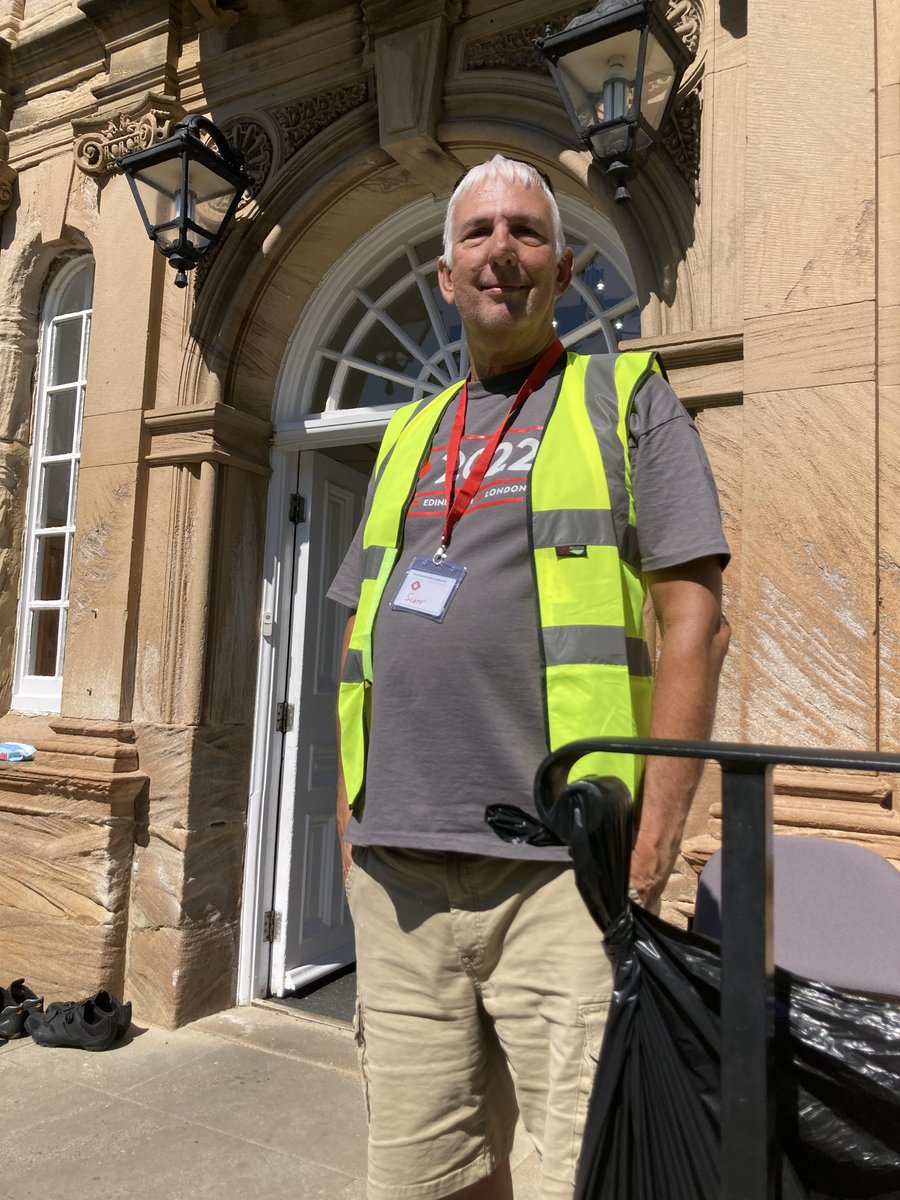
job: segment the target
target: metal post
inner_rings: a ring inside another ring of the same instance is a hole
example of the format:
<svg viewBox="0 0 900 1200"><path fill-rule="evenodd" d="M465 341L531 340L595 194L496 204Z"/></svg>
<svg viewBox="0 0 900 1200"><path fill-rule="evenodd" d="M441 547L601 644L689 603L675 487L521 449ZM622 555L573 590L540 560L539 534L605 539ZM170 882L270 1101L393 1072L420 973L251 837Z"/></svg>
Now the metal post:
<svg viewBox="0 0 900 1200"><path fill-rule="evenodd" d="M769 763L722 763L723 832L721 921L722 925L721 1046L721 1200L773 1200L774 1174L772 1160L774 1113L772 1056L773 1046L772 811L772 767Z"/></svg>

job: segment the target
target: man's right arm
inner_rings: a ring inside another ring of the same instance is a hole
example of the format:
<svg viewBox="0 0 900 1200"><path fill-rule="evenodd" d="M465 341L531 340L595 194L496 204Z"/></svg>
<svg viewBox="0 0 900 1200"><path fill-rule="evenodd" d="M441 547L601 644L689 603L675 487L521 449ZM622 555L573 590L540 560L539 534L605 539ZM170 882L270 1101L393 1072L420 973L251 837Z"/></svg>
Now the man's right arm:
<svg viewBox="0 0 900 1200"><path fill-rule="evenodd" d="M346 878L352 860L351 845L344 840L344 834L351 815L346 791L341 762L341 732L339 715L336 715L337 723L337 806L336 811L338 835L340 846L343 878ZM356 613L352 612L347 621L344 634L339 677L343 677L344 665L354 625Z"/></svg>

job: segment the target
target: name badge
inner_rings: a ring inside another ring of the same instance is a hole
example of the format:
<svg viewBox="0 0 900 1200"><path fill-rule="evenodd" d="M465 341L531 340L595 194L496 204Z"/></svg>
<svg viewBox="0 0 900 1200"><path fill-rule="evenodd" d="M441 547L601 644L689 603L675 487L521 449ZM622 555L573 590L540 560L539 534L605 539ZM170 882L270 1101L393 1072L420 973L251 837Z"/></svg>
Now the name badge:
<svg viewBox="0 0 900 1200"><path fill-rule="evenodd" d="M438 563L424 556L417 556L413 560L400 588L390 606L392 610L410 612L438 622L442 621L467 571L467 567L444 560Z"/></svg>

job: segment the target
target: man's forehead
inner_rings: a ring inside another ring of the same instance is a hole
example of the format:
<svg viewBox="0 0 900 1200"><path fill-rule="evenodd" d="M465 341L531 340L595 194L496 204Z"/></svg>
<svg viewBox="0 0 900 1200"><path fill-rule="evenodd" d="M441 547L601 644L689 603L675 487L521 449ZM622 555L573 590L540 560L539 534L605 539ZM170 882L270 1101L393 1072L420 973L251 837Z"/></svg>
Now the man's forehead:
<svg viewBox="0 0 900 1200"><path fill-rule="evenodd" d="M498 180L490 180L462 195L457 202L455 213L457 227L486 216L527 217L551 224L550 204L547 197L541 188L508 183Z"/></svg>

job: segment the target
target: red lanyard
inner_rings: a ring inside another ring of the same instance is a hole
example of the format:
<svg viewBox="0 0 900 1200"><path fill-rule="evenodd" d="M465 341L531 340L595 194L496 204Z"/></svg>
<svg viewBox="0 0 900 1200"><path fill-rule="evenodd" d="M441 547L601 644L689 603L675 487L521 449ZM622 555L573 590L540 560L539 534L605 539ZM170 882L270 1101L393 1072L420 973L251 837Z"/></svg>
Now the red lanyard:
<svg viewBox="0 0 900 1200"><path fill-rule="evenodd" d="M542 385L564 349L561 341L557 338L538 360L514 399L505 417L473 462L469 473L459 490L455 492L455 482L461 442L465 429L468 400L468 379L462 386L448 447L445 487L446 511L440 548L435 556L435 562L440 562L445 556L453 530L472 500L481 485L499 444L528 397Z"/></svg>

